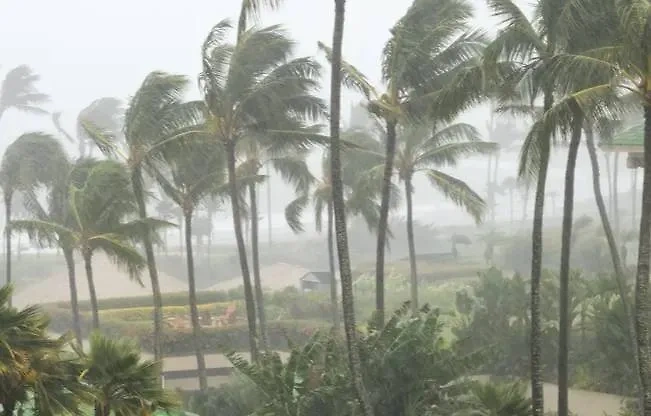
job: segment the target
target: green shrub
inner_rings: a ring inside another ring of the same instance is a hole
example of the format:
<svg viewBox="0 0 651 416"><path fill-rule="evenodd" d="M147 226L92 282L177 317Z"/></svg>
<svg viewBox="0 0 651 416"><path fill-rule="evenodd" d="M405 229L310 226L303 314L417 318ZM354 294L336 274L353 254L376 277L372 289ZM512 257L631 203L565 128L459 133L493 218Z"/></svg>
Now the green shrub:
<svg viewBox="0 0 651 416"><path fill-rule="evenodd" d="M133 307L135 308L113 309L108 309L100 311L100 319L119 320L127 321L131 322L136 321L152 321L153 317L153 307ZM199 312L209 312L214 315L220 315L224 314L226 310L232 302L219 302L198 305ZM165 306L163 309L163 316L181 316L190 314L190 309L188 305L182 306ZM244 304L237 302L238 309Z"/></svg>

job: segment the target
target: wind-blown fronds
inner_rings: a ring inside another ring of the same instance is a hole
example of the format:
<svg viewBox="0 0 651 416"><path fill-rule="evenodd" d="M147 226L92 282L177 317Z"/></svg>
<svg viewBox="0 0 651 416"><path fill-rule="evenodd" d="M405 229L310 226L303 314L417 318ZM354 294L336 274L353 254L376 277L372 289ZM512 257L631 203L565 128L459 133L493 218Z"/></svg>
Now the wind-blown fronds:
<svg viewBox="0 0 651 416"><path fill-rule="evenodd" d="M47 111L43 110L40 105L47 103L49 99L48 95L38 92L34 84L40 79L40 76L34 73L30 67L26 65L21 65L10 70L6 75L0 87L0 116L8 109L12 108L29 113L42 114L47 114Z"/></svg>

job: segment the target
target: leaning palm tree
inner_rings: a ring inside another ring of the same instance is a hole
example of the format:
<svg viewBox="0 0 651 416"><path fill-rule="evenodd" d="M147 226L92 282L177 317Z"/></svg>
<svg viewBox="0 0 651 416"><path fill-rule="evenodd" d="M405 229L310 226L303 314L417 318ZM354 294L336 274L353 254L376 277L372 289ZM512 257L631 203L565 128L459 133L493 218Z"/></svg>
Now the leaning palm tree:
<svg viewBox="0 0 651 416"><path fill-rule="evenodd" d="M124 415L142 415L151 414L158 410L173 410L178 408L179 404L176 398L169 392L160 386L159 380L161 376L162 366L160 362L145 360L141 356L138 346L130 340L121 339L117 340L105 337L95 332L90 338L90 348L87 354L80 352L86 370L82 374L82 380L91 387L95 395L95 416Z"/></svg>
<svg viewBox="0 0 651 416"><path fill-rule="evenodd" d="M254 298L242 227L240 199L236 197L240 189L236 172L238 143L247 138L259 135L268 135L278 149L295 147L297 143L316 136L305 124L306 120L319 118L324 112L323 102L313 95L318 85L320 66L310 58L291 58L295 44L279 26L248 30L241 34L236 45L229 44L224 38L231 26L226 20L216 25L205 40L202 50L203 69L200 79L204 99L207 109L206 121L209 136L226 151L227 166L233 222L243 279L250 337L250 348L253 356L257 355L257 336Z"/></svg>
<svg viewBox="0 0 651 416"><path fill-rule="evenodd" d="M41 77L34 73L30 67L26 65L21 65L10 70L6 75L0 87L0 120L7 110L12 109L29 113L40 114L48 113L39 106L49 101L49 97L45 94L39 92L36 88L35 84Z"/></svg>
<svg viewBox="0 0 651 416"><path fill-rule="evenodd" d="M84 128L84 123L91 123L104 131L114 134L118 134L121 128L122 122L121 118L123 111L121 100L111 97L103 97L93 101L78 114L76 124L76 138L71 135L61 124L61 112L53 113L52 118L53 123L58 131L71 143L77 143L80 158L89 157L92 155L93 146L92 139L88 134Z"/></svg>
<svg viewBox="0 0 651 416"><path fill-rule="evenodd" d="M429 126L419 125L405 127L398 130L398 145L396 151L395 170L399 180L404 183L405 188L407 215L407 235L409 251L410 270L411 306L414 313L418 312L418 283L415 245L413 227L413 212L412 195L414 191L413 180L416 174L423 174L436 189L453 202L464 209L479 223L486 207L483 199L464 182L440 170L443 167L456 165L462 156L494 152L497 147L495 143L481 141L478 133L473 126L463 123L457 123L446 125L440 123L440 127L436 125L433 129Z"/></svg>
<svg viewBox="0 0 651 416"><path fill-rule="evenodd" d="M146 266L145 260L130 241L137 239L144 222L140 220L125 222L125 216L136 214L136 206L130 186L130 179L124 165L114 161L100 161L92 168L85 183L80 187L70 186L69 202L72 219L71 224L61 224L35 220L13 221L12 227L25 231L33 238L55 238L60 235L73 246L82 256L87 277L93 321L93 328L99 329L99 310L92 265L93 254L101 250L114 262L128 272L130 278L140 283L140 274Z"/></svg>
<svg viewBox="0 0 651 416"><path fill-rule="evenodd" d="M147 208L146 174L150 165L161 158L163 148L169 143L184 139L188 132L197 131L197 125L203 121L201 106L193 102L185 103L181 100L189 84L185 77L161 72L152 72L145 79L134 95L127 104L124 116L123 135L119 138L88 122L83 122L83 128L103 153L120 158L126 162L131 180L131 185L137 205L137 213L140 220L146 222L148 217ZM141 233L153 296L154 310L154 356L157 361L162 357L161 337L163 328L162 305L162 298L153 245L156 234L148 227L143 225Z"/></svg>
<svg viewBox="0 0 651 416"><path fill-rule="evenodd" d="M194 259L192 239L193 216L202 201L210 197L223 199L227 194L225 165L223 155L209 140L199 138L187 148L172 148L165 151L165 165L157 170L156 179L163 191L183 211L190 313L197 364L200 388L203 392L208 388L205 359L202 351L201 330L196 294Z"/></svg>
<svg viewBox="0 0 651 416"><path fill-rule="evenodd" d="M342 178L344 189L346 214L348 218L359 216L363 218L370 230L376 230L379 216L379 198L381 181L373 180L373 175L368 174L382 159L379 141L360 130L350 130L343 133L344 140L356 146L347 150L342 156ZM324 153L322 158L321 175L312 185L309 193L304 193L288 204L285 210L285 217L291 229L295 232L304 232L304 227L301 220L304 209L311 203L314 207L314 219L317 232L322 232L325 210L329 270L331 278L330 288L332 320L335 331L339 331L339 313L335 262L333 201L332 196L332 177L330 169L331 161L328 153Z"/></svg>
<svg viewBox="0 0 651 416"><path fill-rule="evenodd" d="M67 158L59 142L48 134L35 132L23 134L7 147L0 165L0 184L2 188L4 199L6 228L5 226L6 259L5 263L6 271L5 279L7 284L12 282L11 265L12 245L10 224L12 217L12 203L15 192L32 190L41 185L50 186L60 175L61 171L66 169L67 163Z"/></svg>
<svg viewBox="0 0 651 416"><path fill-rule="evenodd" d="M384 322L384 264L392 177L396 149L397 127L419 119L425 120L430 116L446 121L454 118L461 111L477 101L482 96L484 91L479 61L474 59L483 48L484 38L480 32L471 30L470 23L473 13L472 5L465 0L415 0L407 12L391 29L391 37L384 47L382 59L382 79L387 91L374 88L363 74L351 64L342 62L342 80L345 85L356 89L366 97L368 109L386 125L386 155L383 176L383 190L376 250L376 313L380 323ZM320 42L320 47L330 60L333 52Z"/></svg>

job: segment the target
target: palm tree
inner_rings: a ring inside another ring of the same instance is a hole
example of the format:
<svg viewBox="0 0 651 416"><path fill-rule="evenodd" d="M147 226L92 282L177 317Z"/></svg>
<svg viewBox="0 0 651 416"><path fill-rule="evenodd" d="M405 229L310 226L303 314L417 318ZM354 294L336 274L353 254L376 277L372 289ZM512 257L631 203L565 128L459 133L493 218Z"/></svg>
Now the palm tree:
<svg viewBox="0 0 651 416"><path fill-rule="evenodd" d="M202 392L208 388L205 358L202 350L201 329L196 294L194 257L192 241L192 224L193 216L200 204L213 192L222 198L226 194L224 160L223 156L205 138L193 140L188 149L181 148L171 149L165 152L166 165L158 171L156 178L162 190L183 211L184 223L190 316L192 325L200 388Z"/></svg>
<svg viewBox="0 0 651 416"><path fill-rule="evenodd" d="M349 218L353 216L361 216L370 230L376 230L379 216L379 204L377 200L380 192L380 181L374 180L373 175L369 175L369 171L381 161L380 142L363 131L354 129L342 133L346 142L359 146L348 149L342 155L342 180L344 188L346 214ZM316 231L322 232L323 219L325 210L329 270L331 278L330 285L331 308L334 331L339 332L339 315L335 261L334 234L334 221L330 159L329 153L325 153L322 158L321 176L313 185L309 193L304 193L290 203L285 210L285 217L291 229L295 232L303 232L304 228L301 219L304 209L311 203L314 207L314 216Z"/></svg>
<svg viewBox="0 0 651 416"><path fill-rule="evenodd" d="M182 98L187 88L188 82L184 76L169 74L161 72L152 72L145 79L134 95L127 104L124 117L123 137L117 137L86 121L82 125L87 134L103 152L113 157L118 157L125 161L131 178L131 186L137 205L137 215L143 223L141 233L153 296L154 310L154 360L160 360L162 356L161 340L163 327L162 300L160 285L153 246L153 241L156 236L150 228L144 225L148 218L147 209L146 173L154 161L160 159L163 148L168 144L185 139L189 133L199 131L198 125L203 121L203 106L196 102L183 103Z"/></svg>
<svg viewBox="0 0 651 416"><path fill-rule="evenodd" d="M306 129L305 120L320 117L324 111L323 102L313 95L317 86L320 67L312 58L291 58L295 45L279 26L247 30L240 36L236 46L225 42L225 36L231 25L225 20L216 25L205 40L202 50L203 68L200 78L203 95L207 110L206 120L211 138L224 148L226 154L233 222L244 286L252 357L257 355L257 338L255 305L242 227L242 212L238 195L240 189L236 173L237 157L237 146L243 139L267 135L277 149L294 147L297 142L305 143L305 139L315 136L313 131Z"/></svg>
<svg viewBox="0 0 651 416"><path fill-rule="evenodd" d="M21 65L10 70L6 75L0 88L0 120L5 112L10 109L36 114L45 114L48 113L39 106L46 103L50 98L45 94L41 93L36 89L35 84L40 78L28 65Z"/></svg>
<svg viewBox="0 0 651 416"><path fill-rule="evenodd" d="M484 93L482 71L474 58L481 50L484 42L482 34L469 28L473 10L472 5L464 0L415 0L407 12L391 30L391 37L384 47L382 61L382 79L387 88L384 93L373 87L359 70L347 62L342 63L342 83L363 93L367 102L367 108L385 124L386 142L382 198L376 250L376 311L378 322L384 323L384 263L391 189L398 125L408 124L415 119L426 119L431 116L438 120L448 121L455 118L458 113L478 100ZM320 42L319 47L325 52L328 59L332 60L332 51Z"/></svg>
<svg viewBox="0 0 651 416"><path fill-rule="evenodd" d="M410 270L411 306L414 313L418 312L418 283L415 244L414 240L412 195L414 191L413 180L415 174L421 173L428 179L432 186L446 197L465 210L479 223L485 209L485 204L482 198L463 181L441 171L442 167L456 165L463 156L481 153L490 153L496 149L495 143L480 142L479 134L473 126L463 123L445 124L439 123L433 128L426 126L410 126L398 130L398 145L396 151L395 169L399 180L403 182L405 187L407 214L407 235L409 250Z"/></svg>
<svg viewBox="0 0 651 416"><path fill-rule="evenodd" d="M509 176L502 181L501 187L508 192L509 196L509 210L510 214L509 216L511 225L514 223L514 192L518 189L519 185L518 181L515 177Z"/></svg>
<svg viewBox="0 0 651 416"><path fill-rule="evenodd" d="M332 193L332 200L340 275L344 324L344 330L346 335L349 365L354 388L362 405L364 416L373 416L374 412L370 397L364 383L361 364L355 319L353 287L346 224L342 174L340 134L342 70L342 55L345 14L345 0L335 0L333 36L331 59L330 110L330 169Z"/></svg>
<svg viewBox="0 0 651 416"><path fill-rule="evenodd" d="M99 329L99 309L93 274L92 258L96 251L103 251L114 262L128 272L131 279L140 283L140 275L146 264L145 260L129 240L136 240L144 222L140 220L124 222L125 216L136 213L136 208L127 171L123 165L114 161L100 161L91 169L85 182L81 188L71 184L68 203L72 218L69 225L37 220L24 220L12 222L12 228L27 231L31 238L49 238L54 239L60 236L80 253L83 258L90 295L94 329Z"/></svg>
<svg viewBox="0 0 651 416"><path fill-rule="evenodd" d="M2 187L4 199L6 224L5 228L6 258L5 262L6 272L5 278L8 285L12 282L11 267L12 244L10 223L12 218L12 203L15 192L32 190L41 185L50 186L65 168L67 164L67 158L59 142L51 136L44 133L35 132L23 134L7 147L0 166L0 187Z"/></svg>
<svg viewBox="0 0 651 416"><path fill-rule="evenodd" d="M95 100L81 111L77 116L76 139L60 124L61 112L52 113L52 121L58 131L71 143L77 143L78 147L79 157L83 158L91 156L93 148L92 138L88 134L84 128L84 123L91 123L98 128L115 135L119 133L122 123L121 117L123 112L122 104L120 100L112 97L103 97Z"/></svg>
<svg viewBox="0 0 651 416"><path fill-rule="evenodd" d="M155 361L143 360L137 345L129 340L121 339L112 339L96 333L90 336L90 348L87 354L81 353L83 363L86 369L82 375L82 380L92 387L95 397L95 416L151 414L159 409L166 410L172 410L178 408L178 402L174 396L160 386L159 380L161 375L162 366L160 362Z"/></svg>
<svg viewBox="0 0 651 416"><path fill-rule="evenodd" d="M78 380L83 369L78 360L66 348L67 341L65 337L54 339L47 336L48 318L38 307L29 307L21 310L17 310L9 306L12 291L12 287L8 285L0 288L0 354L0 403L3 407L2 414L9 416L19 409L31 408L36 413L46 415L62 414L66 413L79 414L84 403L89 402L92 397L86 386Z"/></svg>

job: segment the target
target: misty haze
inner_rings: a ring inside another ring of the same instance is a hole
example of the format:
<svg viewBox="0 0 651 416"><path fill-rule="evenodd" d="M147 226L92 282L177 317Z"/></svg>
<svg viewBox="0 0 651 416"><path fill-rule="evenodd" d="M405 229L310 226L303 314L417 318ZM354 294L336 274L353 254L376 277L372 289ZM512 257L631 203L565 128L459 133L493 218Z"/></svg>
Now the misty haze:
<svg viewBox="0 0 651 416"><path fill-rule="evenodd" d="M651 4L646 0L397 0L228 0L80 2L6 1L0 7L0 189L2 193L0 279L0 415L159 416L540 416L651 415L651 61Z"/></svg>

